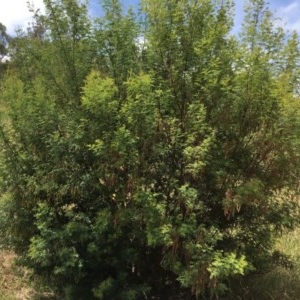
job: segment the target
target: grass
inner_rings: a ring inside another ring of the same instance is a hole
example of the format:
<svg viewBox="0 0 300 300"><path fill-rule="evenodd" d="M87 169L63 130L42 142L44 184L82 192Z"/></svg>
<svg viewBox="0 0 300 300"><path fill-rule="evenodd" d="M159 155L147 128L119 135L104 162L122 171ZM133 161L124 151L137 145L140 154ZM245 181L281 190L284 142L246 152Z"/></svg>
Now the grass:
<svg viewBox="0 0 300 300"><path fill-rule="evenodd" d="M300 227L294 231L283 235L276 245L276 250L286 255L290 259L286 260L282 260L273 270L268 273L248 276L235 281L231 287L232 289L231 293L225 300L299 300L300 298ZM288 263L292 261L292 264Z"/></svg>
<svg viewBox="0 0 300 300"><path fill-rule="evenodd" d="M0 300L40 300L53 299L52 294L41 290L38 283L38 280L34 278L33 274L31 272L24 268L19 267L15 265L15 256L13 253L6 251L0 251Z"/></svg>
<svg viewBox="0 0 300 300"><path fill-rule="evenodd" d="M1 289L0 298L1 300L24 299L29 299L32 295L32 291L27 282L25 272L21 272L21 268L19 271L14 265L14 255L11 253L3 250L0 254L0 291Z"/></svg>

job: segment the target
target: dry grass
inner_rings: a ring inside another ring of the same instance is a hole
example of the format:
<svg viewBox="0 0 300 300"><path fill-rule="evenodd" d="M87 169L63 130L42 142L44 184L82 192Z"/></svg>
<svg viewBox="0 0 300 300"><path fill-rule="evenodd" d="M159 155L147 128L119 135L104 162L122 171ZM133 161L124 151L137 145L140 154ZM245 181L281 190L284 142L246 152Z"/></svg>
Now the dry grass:
<svg viewBox="0 0 300 300"><path fill-rule="evenodd" d="M23 268L16 266L14 262L15 260L15 256L13 253L6 251L0 251L0 300L16 300L51 299L52 295L49 293L42 293L37 291L37 287L34 287L34 283L36 283L32 276L31 272Z"/></svg>
<svg viewBox="0 0 300 300"><path fill-rule="evenodd" d="M14 261L15 257L12 253L4 251L0 253L0 286L1 294L0 299L15 299L22 300L31 299L33 295L33 290L28 287L27 277L26 279L27 274L21 268L19 269L14 265Z"/></svg>

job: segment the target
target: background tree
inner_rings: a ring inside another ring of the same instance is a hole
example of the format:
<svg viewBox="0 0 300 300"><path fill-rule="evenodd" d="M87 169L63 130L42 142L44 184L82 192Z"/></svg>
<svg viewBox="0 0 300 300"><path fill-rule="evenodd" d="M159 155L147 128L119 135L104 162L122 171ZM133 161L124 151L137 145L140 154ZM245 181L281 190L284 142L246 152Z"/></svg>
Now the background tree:
<svg viewBox="0 0 300 300"><path fill-rule="evenodd" d="M7 65L7 61L6 54L7 56L8 43L10 38L6 31L6 27L1 23L0 24L0 74L1 78L3 73L4 73Z"/></svg>

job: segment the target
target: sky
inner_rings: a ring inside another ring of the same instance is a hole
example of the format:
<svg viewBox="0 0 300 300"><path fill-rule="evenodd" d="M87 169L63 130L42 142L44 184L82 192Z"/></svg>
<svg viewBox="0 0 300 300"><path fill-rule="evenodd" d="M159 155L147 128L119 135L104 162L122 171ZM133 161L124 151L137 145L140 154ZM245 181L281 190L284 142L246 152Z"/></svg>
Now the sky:
<svg viewBox="0 0 300 300"><path fill-rule="evenodd" d="M0 0L0 22L6 26L9 34L13 34L17 28L26 28L32 14L28 10L27 4L28 0ZM269 0L269 6L271 10L275 12L276 17L280 18L286 29L291 30L296 30L300 35L300 0ZM243 17L243 5L246 0L236 0L236 8L235 25L236 23L235 31L238 31ZM96 15L100 13L99 4L100 0L90 0L90 11L91 15ZM36 9L39 8L44 11L43 0L29 0L29 3L33 4ZM130 5L137 6L138 0L123 0L124 5L127 9Z"/></svg>

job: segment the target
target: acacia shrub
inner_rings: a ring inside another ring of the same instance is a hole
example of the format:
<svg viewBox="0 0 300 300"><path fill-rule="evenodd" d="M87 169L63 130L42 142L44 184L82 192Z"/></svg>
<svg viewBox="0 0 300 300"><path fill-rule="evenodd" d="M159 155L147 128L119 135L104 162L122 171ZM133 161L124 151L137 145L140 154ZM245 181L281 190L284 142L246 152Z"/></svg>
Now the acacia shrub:
<svg viewBox="0 0 300 300"><path fill-rule="evenodd" d="M279 201L274 192L283 189L296 189L299 163L299 112L297 80L299 62L298 39L295 34L286 41L283 30L275 26L272 17L261 0L249 1L244 25L240 39L231 35L232 24L232 1L223 1L223 6L211 1L142 0L143 22L139 23L132 12L124 13L119 1L104 1L104 16L94 22L88 19L86 5L74 0L46 1L46 16L36 14L36 26L27 33L22 33L12 42L10 69L1 85L1 128L2 158L1 162L2 216L1 234L19 255L23 264L32 268L52 285L62 299L141 299L151 297L155 299L181 299L204 296L216 297L225 290L228 279L267 267L276 235L284 228L292 229L299 220L298 203L286 197ZM42 29L39 35L33 33L37 28Z"/></svg>

